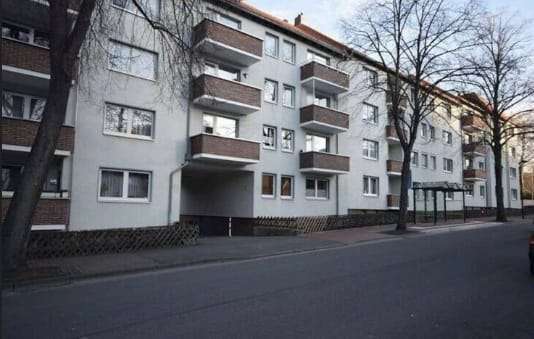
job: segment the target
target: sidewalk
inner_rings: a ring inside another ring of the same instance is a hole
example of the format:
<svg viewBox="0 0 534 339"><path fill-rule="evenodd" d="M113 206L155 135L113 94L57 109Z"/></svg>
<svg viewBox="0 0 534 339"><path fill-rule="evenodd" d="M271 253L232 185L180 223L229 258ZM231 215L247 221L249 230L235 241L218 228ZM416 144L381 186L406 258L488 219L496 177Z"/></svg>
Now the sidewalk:
<svg viewBox="0 0 534 339"><path fill-rule="evenodd" d="M386 240L401 237L410 237L412 233L398 235L392 234L396 225L382 225L321 232L295 236L259 237L217 237L201 238L198 245L188 247L146 250L134 253L127 253L80 257L71 257L33 260L28 263L28 268L3 283L3 289L15 288L33 285L52 284L64 284L76 280L97 277L154 270L207 263L251 259L276 255L309 251L328 248L340 247L362 242ZM462 220L457 219L434 226L431 222L408 226L415 234L428 230L439 228L452 228L456 226L465 226L482 224L491 222L495 219L490 217L475 220L471 219L465 225ZM510 218L514 222L522 222L520 218ZM522 221L532 223L531 219L526 219Z"/></svg>

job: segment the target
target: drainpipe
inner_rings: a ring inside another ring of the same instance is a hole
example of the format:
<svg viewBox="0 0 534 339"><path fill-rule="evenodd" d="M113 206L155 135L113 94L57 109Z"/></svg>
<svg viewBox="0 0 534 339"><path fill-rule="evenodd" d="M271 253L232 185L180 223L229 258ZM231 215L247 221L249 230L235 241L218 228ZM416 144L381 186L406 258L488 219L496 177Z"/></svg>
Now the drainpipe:
<svg viewBox="0 0 534 339"><path fill-rule="evenodd" d="M335 202L336 206L336 215L339 215L339 174L337 174L335 178L336 194ZM336 135L336 154L339 154L339 147L338 142L339 144L339 138L337 133Z"/></svg>

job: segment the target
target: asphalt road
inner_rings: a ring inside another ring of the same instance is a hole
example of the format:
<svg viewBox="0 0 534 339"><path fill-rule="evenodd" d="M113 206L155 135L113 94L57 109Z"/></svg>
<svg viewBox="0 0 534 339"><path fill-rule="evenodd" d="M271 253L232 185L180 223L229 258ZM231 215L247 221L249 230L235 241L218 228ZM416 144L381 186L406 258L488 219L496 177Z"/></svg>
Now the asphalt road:
<svg viewBox="0 0 534 339"><path fill-rule="evenodd" d="M244 262L227 263L82 282L67 286L4 294L3 338L534 338L534 279L528 273L527 236L533 225L507 225L466 231L420 236L403 239Z"/></svg>

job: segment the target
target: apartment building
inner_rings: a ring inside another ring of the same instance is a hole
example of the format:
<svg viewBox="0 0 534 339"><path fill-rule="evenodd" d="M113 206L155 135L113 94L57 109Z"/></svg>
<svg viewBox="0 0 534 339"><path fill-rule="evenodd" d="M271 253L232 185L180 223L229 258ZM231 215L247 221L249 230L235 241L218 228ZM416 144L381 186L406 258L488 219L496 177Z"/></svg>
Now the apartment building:
<svg viewBox="0 0 534 339"><path fill-rule="evenodd" d="M111 16L121 17L124 29L110 36L107 43L112 55L89 72L81 68L79 78L72 88L65 122L52 166L33 220L35 229L83 230L87 229L155 226L175 222L182 216L217 216L238 217L332 215L360 209L388 210L398 208L402 152L388 116L389 101L385 93L360 91L360 84L376 81L386 75L367 57L345 60L345 46L310 28L301 14L291 24L240 1L205 1L206 17L200 17L193 28L193 43L203 62L193 81L192 102L170 94L162 79L161 48L155 35L143 34L148 28L128 2L109 0ZM49 74L45 1L3 1L2 52L3 104L2 109L2 208L6 208L36 132L48 88ZM473 107L468 101L448 94L439 94L435 114L422 124L412 158L413 182L444 182L473 184L473 190L466 200L468 206L495 206L491 172L491 153L476 144L476 129L469 127L467 111ZM506 191L510 207L518 207L517 169L510 154L505 165L508 176ZM461 196L446 196L448 210L461 209ZM159 11L159 1L146 1L153 12ZM416 196L418 210L425 197Z"/></svg>

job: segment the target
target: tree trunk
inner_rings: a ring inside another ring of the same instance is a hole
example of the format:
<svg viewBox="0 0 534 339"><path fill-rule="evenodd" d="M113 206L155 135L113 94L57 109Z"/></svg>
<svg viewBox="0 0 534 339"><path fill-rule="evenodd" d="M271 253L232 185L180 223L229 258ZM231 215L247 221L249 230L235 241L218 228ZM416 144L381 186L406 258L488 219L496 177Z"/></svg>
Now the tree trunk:
<svg viewBox="0 0 534 339"><path fill-rule="evenodd" d="M503 180L502 154L502 149L497 145L494 149L494 160L495 182L496 204L497 209L496 214L496 221L503 222L507 221L505 208L504 203Z"/></svg>
<svg viewBox="0 0 534 339"><path fill-rule="evenodd" d="M404 231L407 229L408 209L408 201L409 203L408 191L410 187L411 179L411 151L404 151L402 168L401 175L401 186L399 206L399 212L397 225L396 230L400 231Z"/></svg>

